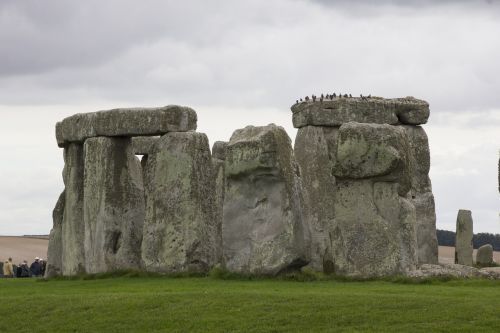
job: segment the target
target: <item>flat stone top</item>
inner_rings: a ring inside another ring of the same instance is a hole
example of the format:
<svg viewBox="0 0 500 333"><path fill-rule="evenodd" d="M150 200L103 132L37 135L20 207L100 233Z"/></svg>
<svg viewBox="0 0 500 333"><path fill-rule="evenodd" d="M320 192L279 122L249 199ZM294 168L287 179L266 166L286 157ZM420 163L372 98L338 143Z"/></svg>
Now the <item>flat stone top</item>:
<svg viewBox="0 0 500 333"><path fill-rule="evenodd" d="M80 113L66 118L56 124L56 137L58 145L62 147L71 142L77 142L82 143L88 138L100 136L126 136L130 137L139 136L153 136L162 135L169 132L184 132L197 129L197 114L192 108L175 105L169 105L164 107L148 108L123 108L87 113Z"/></svg>
<svg viewBox="0 0 500 333"><path fill-rule="evenodd" d="M429 104L425 101L411 97L388 99L377 97L353 97L349 98L341 97L337 97L332 99L324 99L321 101L318 97L314 102L312 99L294 104L291 108L293 115L293 121L294 127L298 128L310 125L315 126L326 126L337 127L348 122L387 124L395 125L400 124L415 125L426 124L430 113Z"/></svg>

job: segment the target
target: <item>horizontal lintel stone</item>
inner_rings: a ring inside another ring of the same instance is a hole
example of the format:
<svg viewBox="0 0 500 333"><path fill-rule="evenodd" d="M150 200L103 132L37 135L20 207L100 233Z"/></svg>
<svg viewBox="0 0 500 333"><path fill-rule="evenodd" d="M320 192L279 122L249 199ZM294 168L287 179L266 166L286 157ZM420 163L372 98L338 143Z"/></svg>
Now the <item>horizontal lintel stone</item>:
<svg viewBox="0 0 500 333"><path fill-rule="evenodd" d="M174 105L169 106L152 108L125 108L94 112L90 113L79 113L64 119L56 124L56 137L58 145L62 147L71 142L77 142L82 143L87 139L92 137L105 136L113 137L120 136L132 137L137 136L153 136L162 135L169 132L184 132L197 129L197 117L196 113L192 108Z"/></svg>

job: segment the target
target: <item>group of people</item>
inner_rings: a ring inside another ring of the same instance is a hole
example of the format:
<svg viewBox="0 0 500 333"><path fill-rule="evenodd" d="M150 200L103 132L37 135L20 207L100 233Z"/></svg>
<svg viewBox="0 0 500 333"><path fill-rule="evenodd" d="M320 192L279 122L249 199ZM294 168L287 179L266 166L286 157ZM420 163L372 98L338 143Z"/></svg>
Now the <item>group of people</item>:
<svg viewBox="0 0 500 333"><path fill-rule="evenodd" d="M45 273L46 267L46 262L42 258L36 257L33 263L29 267L26 259L18 265L12 264L12 258L8 258L3 264L3 278L12 278L43 277Z"/></svg>

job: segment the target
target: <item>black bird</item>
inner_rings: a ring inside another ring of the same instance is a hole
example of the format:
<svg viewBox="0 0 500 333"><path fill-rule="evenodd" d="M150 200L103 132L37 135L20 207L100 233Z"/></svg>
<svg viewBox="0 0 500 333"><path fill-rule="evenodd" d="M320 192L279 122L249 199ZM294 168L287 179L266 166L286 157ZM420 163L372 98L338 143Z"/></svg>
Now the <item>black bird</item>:
<svg viewBox="0 0 500 333"><path fill-rule="evenodd" d="M309 101L309 96L306 96L305 99L307 101Z"/></svg>
<svg viewBox="0 0 500 333"><path fill-rule="evenodd" d="M316 96L314 95L312 95L313 102L317 101L316 100Z"/></svg>
<svg viewBox="0 0 500 333"><path fill-rule="evenodd" d="M304 99L300 98L300 102L304 101L302 100Z"/></svg>
<svg viewBox="0 0 500 333"><path fill-rule="evenodd" d="M353 95L349 94L349 98L352 98L352 96Z"/></svg>
<svg viewBox="0 0 500 333"><path fill-rule="evenodd" d="M298 102L300 101L296 100L296 104L300 103Z"/></svg>
<svg viewBox="0 0 500 333"><path fill-rule="evenodd" d="M335 98L336 97L336 93L333 93L333 97Z"/></svg>

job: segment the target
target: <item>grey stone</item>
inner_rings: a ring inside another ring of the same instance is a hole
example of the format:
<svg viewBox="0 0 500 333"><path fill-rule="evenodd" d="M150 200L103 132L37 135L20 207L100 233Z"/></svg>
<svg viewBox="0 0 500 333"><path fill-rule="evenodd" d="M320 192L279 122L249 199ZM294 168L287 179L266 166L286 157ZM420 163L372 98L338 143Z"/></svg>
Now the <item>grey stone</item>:
<svg viewBox="0 0 500 333"><path fill-rule="evenodd" d="M212 149L212 157L221 160L225 160L226 152L227 142L221 141L216 141L213 146Z"/></svg>
<svg viewBox="0 0 500 333"><path fill-rule="evenodd" d="M209 145L205 134L192 132L173 132L162 136L155 146L156 152L148 156L147 165L148 178L145 186L146 190L146 215L143 232L142 253L143 262L147 271L170 272L195 271L206 271L218 262L217 254L218 234L218 228L216 219L215 196L215 190Z"/></svg>
<svg viewBox="0 0 500 333"><path fill-rule="evenodd" d="M355 123L351 122L342 125L340 128L333 174L339 178L359 179L372 178L377 181L393 181L399 184L398 192L404 196L409 190L411 186L411 176L412 172L410 163L409 148L409 144L404 130L399 127L388 125Z"/></svg>
<svg viewBox="0 0 500 333"><path fill-rule="evenodd" d="M53 227L50 232L49 239L47 254L47 265L45 275L45 277L49 278L62 275L62 225L64 216L65 200L66 195L64 190L59 197L52 214L53 220Z"/></svg>
<svg viewBox="0 0 500 333"><path fill-rule="evenodd" d="M409 201L398 194L398 187L396 183L386 182L375 182L369 178L365 180L337 180L334 202L335 210L335 216L330 233L334 262L334 270L336 274L367 277L399 274L415 269L417 261L415 224L416 224L415 208Z"/></svg>
<svg viewBox="0 0 500 333"><path fill-rule="evenodd" d="M84 200L85 242L85 265L87 273L96 273L128 269L139 269L141 265L141 247L143 223L145 216L145 200L141 166L136 156L130 138L119 138L99 137L87 139L84 144L85 158Z"/></svg>
<svg viewBox="0 0 500 333"><path fill-rule="evenodd" d="M83 145L72 143L66 146L64 150L65 164L63 179L65 184L65 204L62 228L62 274L66 276L76 275L85 272L84 236L85 230L83 216L83 206L84 188L83 184L84 174L84 154Z"/></svg>
<svg viewBox="0 0 500 333"><path fill-rule="evenodd" d="M56 124L56 137L58 145L62 147L70 142L75 142L82 143L88 138L100 136L151 136L160 135L170 132L182 132L196 129L197 117L196 113L192 108L174 105L155 108L127 108L78 114L73 115Z"/></svg>
<svg viewBox="0 0 500 333"><path fill-rule="evenodd" d="M457 217L456 230L455 255L455 263L468 266L472 266L473 262L473 246L472 242L473 238L473 222L470 210L459 210Z"/></svg>
<svg viewBox="0 0 500 333"><path fill-rule="evenodd" d="M290 140L284 129L272 124L267 126L257 127L249 126L234 132L227 146L225 170L226 176L226 187L223 212L223 223L222 227L225 265L228 269L235 272L273 275L289 270L298 269L308 262L309 231L302 218L300 185Z"/></svg>
<svg viewBox="0 0 500 333"><path fill-rule="evenodd" d="M334 209L333 200L335 193L335 178L332 174L333 159L334 155L329 153L329 146L336 146L335 142L329 144L330 141L335 141L337 136L338 129L334 128L325 128L313 126L306 126L299 129L295 140L294 151L297 162L300 167L300 171L303 193L303 211L304 219L311 230L311 241L310 260L309 267L316 271L321 271L330 272L333 268L333 261L329 235L330 227L333 223L334 215Z"/></svg>
<svg viewBox="0 0 500 333"><path fill-rule="evenodd" d="M474 268L469 266L457 264L422 264L418 269L411 271L406 274L408 277L417 278L447 277L462 278L473 278L486 277L490 278L494 277L491 273Z"/></svg>
<svg viewBox="0 0 500 333"><path fill-rule="evenodd" d="M155 147L154 149L155 144L159 139L159 137L155 136L143 136L139 137L133 137L132 140L132 150L134 154L139 155L148 155L154 152Z"/></svg>
<svg viewBox="0 0 500 333"><path fill-rule="evenodd" d="M212 166L213 176L215 187L215 199L214 203L216 212L217 236L218 236L217 243L217 257L222 264L223 255L222 254L222 230L223 208L224 201L225 181L225 150L228 142L216 141L212 148Z"/></svg>
<svg viewBox="0 0 500 333"><path fill-rule="evenodd" d="M417 226L417 237L419 264L438 264L438 247L436 231L436 219L434 197L432 191L431 181L429 177L430 161L430 156L428 140L426 133L421 126L403 126L408 138L410 149L410 161L412 166L411 189L407 196L416 208Z"/></svg>
<svg viewBox="0 0 500 333"><path fill-rule="evenodd" d="M333 126L337 127L345 123L350 122L385 124L402 124L417 125L426 123L429 116L429 106L427 102L410 97L391 99L386 99L378 97L373 97L368 99L354 98L339 98L331 100L315 101L307 101L296 104L291 107L293 114L293 121L294 127L298 128L310 125L319 126Z"/></svg>
<svg viewBox="0 0 500 333"><path fill-rule="evenodd" d="M478 249L476 255L476 263L480 265L485 266L492 265L493 263L493 249L492 245L488 244L485 244Z"/></svg>

